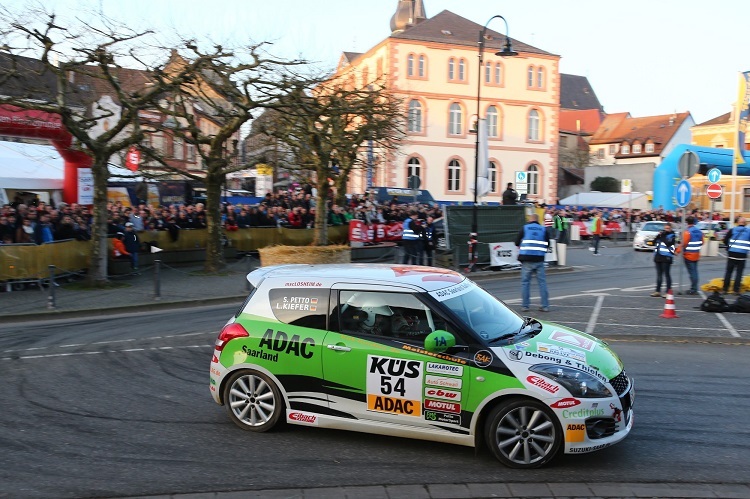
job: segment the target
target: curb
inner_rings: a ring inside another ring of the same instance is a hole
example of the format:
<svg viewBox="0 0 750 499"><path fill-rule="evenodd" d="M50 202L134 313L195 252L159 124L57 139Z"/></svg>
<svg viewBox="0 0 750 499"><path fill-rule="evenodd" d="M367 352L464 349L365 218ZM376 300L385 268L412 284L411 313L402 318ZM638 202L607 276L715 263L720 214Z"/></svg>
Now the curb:
<svg viewBox="0 0 750 499"><path fill-rule="evenodd" d="M44 320L53 320L88 317L107 316L132 312L136 307L139 311L153 311L217 305L240 304L247 296L246 294L238 295L177 301L157 301L150 303L94 309L78 309L61 311L47 310L29 313L6 315L0 317L0 324Z"/></svg>

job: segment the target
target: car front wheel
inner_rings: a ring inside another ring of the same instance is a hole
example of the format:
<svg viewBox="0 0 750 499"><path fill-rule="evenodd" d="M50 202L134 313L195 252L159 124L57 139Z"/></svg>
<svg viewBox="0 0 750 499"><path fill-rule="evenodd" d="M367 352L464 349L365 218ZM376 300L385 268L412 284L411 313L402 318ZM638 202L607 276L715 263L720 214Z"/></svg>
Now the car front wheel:
<svg viewBox="0 0 750 499"><path fill-rule="evenodd" d="M557 453L563 441L562 430L553 412L545 405L538 401L531 399L514 399L495 407L487 418L486 431L486 441L496 458L510 468L531 469L541 467L552 459Z"/></svg>
<svg viewBox="0 0 750 499"><path fill-rule="evenodd" d="M258 432L264 432L269 430L277 424L282 412L284 404L279 389L269 377L259 372L253 371L241 371L232 375L225 385L224 398L230 417L236 425L246 430Z"/></svg>

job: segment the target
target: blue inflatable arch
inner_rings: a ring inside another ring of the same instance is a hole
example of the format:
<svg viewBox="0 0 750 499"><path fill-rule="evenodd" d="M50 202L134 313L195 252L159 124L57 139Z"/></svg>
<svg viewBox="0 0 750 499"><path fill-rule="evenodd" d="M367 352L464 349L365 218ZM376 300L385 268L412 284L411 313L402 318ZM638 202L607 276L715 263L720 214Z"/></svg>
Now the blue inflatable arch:
<svg viewBox="0 0 750 499"><path fill-rule="evenodd" d="M675 147L669 155L665 157L659 167L654 171L653 184L653 195L652 208L657 209L673 210L678 209L674 202L674 188L681 179L678 167L680 157L687 151L696 152L700 161L700 167L698 175L704 175L712 168L717 168L725 175L732 175L732 158L735 150L726 148L715 148L686 144L680 144ZM750 175L750 151L745 151L745 163L737 166L737 175Z"/></svg>

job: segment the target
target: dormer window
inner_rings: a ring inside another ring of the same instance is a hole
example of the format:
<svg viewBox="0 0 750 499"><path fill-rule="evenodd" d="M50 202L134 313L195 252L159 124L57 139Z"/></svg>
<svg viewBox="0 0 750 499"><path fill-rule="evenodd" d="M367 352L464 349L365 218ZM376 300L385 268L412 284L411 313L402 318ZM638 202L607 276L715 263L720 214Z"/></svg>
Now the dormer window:
<svg viewBox="0 0 750 499"><path fill-rule="evenodd" d="M627 144L622 144L621 149L621 154L625 155L630 154L630 146Z"/></svg>
<svg viewBox="0 0 750 499"><path fill-rule="evenodd" d="M654 144L652 143L647 143L645 146L645 152L648 153L654 153Z"/></svg>
<svg viewBox="0 0 750 499"><path fill-rule="evenodd" d="M632 148L632 153L635 154L639 154L643 151L642 150L641 144L634 144Z"/></svg>
<svg viewBox="0 0 750 499"><path fill-rule="evenodd" d="M446 36L452 36L452 32L449 30L442 30L441 33Z"/></svg>

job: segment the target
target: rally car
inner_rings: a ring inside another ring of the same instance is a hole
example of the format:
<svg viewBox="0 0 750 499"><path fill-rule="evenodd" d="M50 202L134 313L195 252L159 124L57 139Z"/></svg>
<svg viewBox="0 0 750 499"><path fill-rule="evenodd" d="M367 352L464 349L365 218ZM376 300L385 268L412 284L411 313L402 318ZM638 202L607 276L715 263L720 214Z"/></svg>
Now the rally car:
<svg viewBox="0 0 750 499"><path fill-rule="evenodd" d="M616 354L604 343L591 336L557 324L521 316L461 274L449 270L418 266L375 264L344 264L336 265L283 265L257 269L247 276L253 291L217 337L210 367L210 392L216 402L226 406L231 420L245 430L262 432L282 423L342 429L444 442L470 446L486 445L503 464L516 468L536 468L549 462L558 452L585 453L611 446L628 436L633 424L634 385Z"/></svg>

